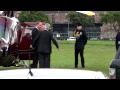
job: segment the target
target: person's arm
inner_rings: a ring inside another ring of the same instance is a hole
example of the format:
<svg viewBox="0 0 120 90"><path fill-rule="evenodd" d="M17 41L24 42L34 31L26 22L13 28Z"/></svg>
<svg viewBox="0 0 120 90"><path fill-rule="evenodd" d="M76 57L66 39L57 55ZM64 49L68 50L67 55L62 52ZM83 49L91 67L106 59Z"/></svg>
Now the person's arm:
<svg viewBox="0 0 120 90"><path fill-rule="evenodd" d="M80 34L76 29L73 34L73 37L79 38L80 37L79 33Z"/></svg>
<svg viewBox="0 0 120 90"><path fill-rule="evenodd" d="M35 34L34 36L35 30L34 28L32 31L32 46L34 49L34 38Z"/></svg>
<svg viewBox="0 0 120 90"><path fill-rule="evenodd" d="M116 52L118 49L118 35L117 33L115 42L116 48Z"/></svg>
<svg viewBox="0 0 120 90"><path fill-rule="evenodd" d="M41 32L35 29L32 31L32 47L34 48L37 40L39 36L40 33Z"/></svg>
<svg viewBox="0 0 120 90"><path fill-rule="evenodd" d="M84 40L84 45L88 44L87 43L88 38L87 37L85 30L84 32L84 36L83 34Z"/></svg>
<svg viewBox="0 0 120 90"><path fill-rule="evenodd" d="M50 33L50 37L54 45L59 49L59 46L57 42L54 38L52 33Z"/></svg>
<svg viewBox="0 0 120 90"><path fill-rule="evenodd" d="M116 79L115 74L115 68L110 68L109 71L110 76L109 79Z"/></svg>
<svg viewBox="0 0 120 90"><path fill-rule="evenodd" d="M76 29L73 34L73 37L76 37Z"/></svg>

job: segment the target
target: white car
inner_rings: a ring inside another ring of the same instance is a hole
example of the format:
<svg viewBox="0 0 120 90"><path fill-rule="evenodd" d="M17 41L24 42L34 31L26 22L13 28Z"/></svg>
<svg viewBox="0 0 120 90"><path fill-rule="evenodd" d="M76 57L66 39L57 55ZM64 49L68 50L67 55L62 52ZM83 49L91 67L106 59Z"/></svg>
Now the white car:
<svg viewBox="0 0 120 90"><path fill-rule="evenodd" d="M74 37L70 37L66 40L76 40L76 38Z"/></svg>
<svg viewBox="0 0 120 90"><path fill-rule="evenodd" d="M22 69L8 70L4 70L0 71L0 79L107 79L107 78L102 72L98 71L85 70L71 69L50 69L52 68L46 69L47 68L43 69L31 69L31 71L33 75L32 77L29 73L29 69Z"/></svg>

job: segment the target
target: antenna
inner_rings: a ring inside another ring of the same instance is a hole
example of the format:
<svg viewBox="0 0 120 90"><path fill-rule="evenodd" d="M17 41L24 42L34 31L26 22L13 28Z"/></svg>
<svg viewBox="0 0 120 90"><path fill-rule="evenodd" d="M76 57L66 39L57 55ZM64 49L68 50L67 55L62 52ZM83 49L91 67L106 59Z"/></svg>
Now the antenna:
<svg viewBox="0 0 120 90"><path fill-rule="evenodd" d="M28 74L31 76L33 76L33 74L31 70L30 58L30 52L29 55L29 70Z"/></svg>
<svg viewBox="0 0 120 90"><path fill-rule="evenodd" d="M31 75L29 76L33 76L33 74L31 70L30 59L29 62L29 73L27 73Z"/></svg>

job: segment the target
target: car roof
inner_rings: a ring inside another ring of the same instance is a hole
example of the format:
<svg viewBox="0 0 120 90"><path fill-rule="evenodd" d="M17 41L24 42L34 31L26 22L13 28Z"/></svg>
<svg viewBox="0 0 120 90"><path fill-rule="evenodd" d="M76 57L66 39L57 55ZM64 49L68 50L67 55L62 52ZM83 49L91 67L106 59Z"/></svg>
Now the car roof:
<svg viewBox="0 0 120 90"><path fill-rule="evenodd" d="M29 76L29 79L106 79L106 78L102 72L98 71L83 70L73 69L33 69L31 70L33 74L33 77L28 74L29 70L27 69L17 69L13 70L4 70L0 71L0 79L27 79Z"/></svg>

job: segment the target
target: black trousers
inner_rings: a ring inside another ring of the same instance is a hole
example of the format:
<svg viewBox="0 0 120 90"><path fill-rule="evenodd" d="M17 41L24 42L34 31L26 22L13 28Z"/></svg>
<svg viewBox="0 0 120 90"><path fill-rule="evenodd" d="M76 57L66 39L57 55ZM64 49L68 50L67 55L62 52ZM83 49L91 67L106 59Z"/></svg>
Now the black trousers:
<svg viewBox="0 0 120 90"><path fill-rule="evenodd" d="M34 52L34 56L33 63L31 66L33 68L37 68L38 62L38 58L39 60L38 55L38 53L36 52Z"/></svg>
<svg viewBox="0 0 120 90"><path fill-rule="evenodd" d="M42 68L50 68L50 54L44 53L39 53L39 67Z"/></svg>
<svg viewBox="0 0 120 90"><path fill-rule="evenodd" d="M75 50L75 67L78 67L78 54L80 53L81 62L81 66L84 67L85 67L84 62L84 49L78 49L80 50L76 49Z"/></svg>

